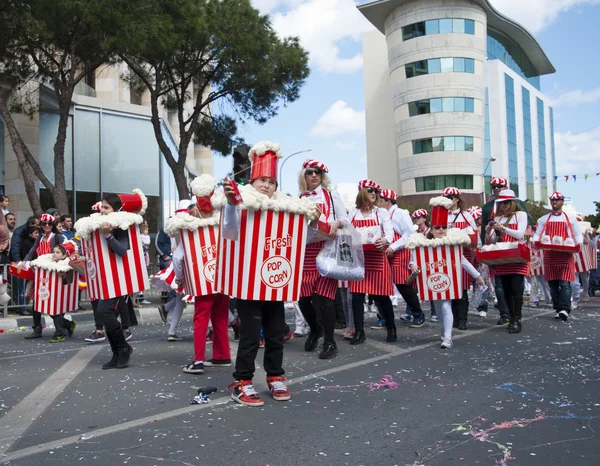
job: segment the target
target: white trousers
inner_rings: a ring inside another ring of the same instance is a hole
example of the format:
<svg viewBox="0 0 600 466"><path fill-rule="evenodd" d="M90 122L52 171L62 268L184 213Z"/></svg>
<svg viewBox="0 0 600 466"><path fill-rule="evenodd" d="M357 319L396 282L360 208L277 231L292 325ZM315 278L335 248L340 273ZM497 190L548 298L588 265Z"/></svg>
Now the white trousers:
<svg viewBox="0 0 600 466"><path fill-rule="evenodd" d="M441 324L442 333L445 340L451 340L452 336L453 320L453 316L451 302L450 300L439 300L437 301L433 301L436 311L438 317Z"/></svg>

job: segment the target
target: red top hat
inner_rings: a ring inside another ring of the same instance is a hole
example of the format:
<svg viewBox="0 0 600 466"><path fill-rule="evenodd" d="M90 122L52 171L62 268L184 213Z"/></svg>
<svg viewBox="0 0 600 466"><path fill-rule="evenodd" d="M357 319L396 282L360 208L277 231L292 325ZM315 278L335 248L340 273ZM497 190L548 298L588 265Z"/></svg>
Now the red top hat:
<svg viewBox="0 0 600 466"><path fill-rule="evenodd" d="M200 212L211 212L215 210L210 201L216 187L216 179L210 175L206 174L203 174L192 181L190 185L192 191L195 196L195 201Z"/></svg>
<svg viewBox="0 0 600 466"><path fill-rule="evenodd" d="M65 250L68 257L69 257L75 254L78 250L77 246L74 242L70 241L67 241L61 244L61 245Z"/></svg>
<svg viewBox="0 0 600 466"><path fill-rule="evenodd" d="M452 201L447 198L442 196L430 199L430 205L432 206L431 213L431 222L430 222L432 226L448 226L448 215L449 209L452 205Z"/></svg>
<svg viewBox="0 0 600 466"><path fill-rule="evenodd" d="M253 146L249 152L249 156L252 166L250 180L253 181L258 178L271 178L277 181L277 171L278 159L283 157L279 144L273 143L269 141L264 141Z"/></svg>
<svg viewBox="0 0 600 466"><path fill-rule="evenodd" d="M134 189L132 194L117 194L123 204L119 212L139 213L140 215L144 214L147 208L147 198L140 189Z"/></svg>

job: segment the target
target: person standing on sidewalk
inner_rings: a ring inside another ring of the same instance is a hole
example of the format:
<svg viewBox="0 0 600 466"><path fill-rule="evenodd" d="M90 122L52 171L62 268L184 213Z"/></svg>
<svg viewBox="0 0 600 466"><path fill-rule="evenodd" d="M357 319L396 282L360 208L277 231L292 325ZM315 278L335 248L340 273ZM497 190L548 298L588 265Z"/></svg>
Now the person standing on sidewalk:
<svg viewBox="0 0 600 466"><path fill-rule="evenodd" d="M575 278L575 262L573 253L548 250L544 250L544 265L545 277L549 285L554 309L556 313L555 318L567 321L571 311L571 283ZM534 243L542 241L546 235L551 242L556 238L561 238L560 245L569 238L576 244L583 245L583 236L577 222L576 217L563 211L564 195L559 192L555 192L549 197L552 208L552 212L540 218L538 222L538 227L533 238Z"/></svg>

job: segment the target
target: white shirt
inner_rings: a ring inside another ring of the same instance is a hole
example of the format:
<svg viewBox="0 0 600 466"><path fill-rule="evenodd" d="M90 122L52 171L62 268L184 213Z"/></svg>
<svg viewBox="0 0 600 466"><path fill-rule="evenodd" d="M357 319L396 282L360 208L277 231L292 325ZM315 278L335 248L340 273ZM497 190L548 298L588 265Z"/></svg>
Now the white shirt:
<svg viewBox="0 0 600 466"><path fill-rule="evenodd" d="M522 211L517 211L512 217L510 221L506 226L506 229L502 233L512 237L518 240L523 239L527 228L528 222L527 214ZM507 221L509 217L497 215L494 219L500 225L504 226ZM512 225L516 223L518 228L515 230L508 228L508 225Z"/></svg>
<svg viewBox="0 0 600 466"><path fill-rule="evenodd" d="M574 236L574 241L578 244L583 244L583 235L579 227L576 217L570 214L564 212L560 215L547 214L539 219L537 228L532 241L539 241L540 239L541 233L544 229L546 222L564 222L569 221L572 227Z"/></svg>
<svg viewBox="0 0 600 466"><path fill-rule="evenodd" d="M339 220L344 225L348 225L350 222L343 202L339 194L335 191L329 191L327 194L320 184L316 189L309 192L311 193L301 196L317 204L328 204L328 197L331 195L332 206L329 219L329 223ZM322 221L326 221L324 212L320 219ZM333 217L335 212L335 218ZM312 194L313 192L317 194Z"/></svg>
<svg viewBox="0 0 600 466"><path fill-rule="evenodd" d="M409 236L414 233L413 225L409 212L400 208L396 205L392 205L388 212L390 216L394 231L402 236L399 240L392 243L390 247L394 252L404 248L405 243Z"/></svg>
<svg viewBox="0 0 600 466"><path fill-rule="evenodd" d="M393 241L394 231L392 223L389 214L387 210L383 208L375 207L365 217L360 209L354 209L350 212L348 216L351 221L352 219L359 220L368 220L375 219L379 218L379 223L383 228L383 237L390 243Z"/></svg>

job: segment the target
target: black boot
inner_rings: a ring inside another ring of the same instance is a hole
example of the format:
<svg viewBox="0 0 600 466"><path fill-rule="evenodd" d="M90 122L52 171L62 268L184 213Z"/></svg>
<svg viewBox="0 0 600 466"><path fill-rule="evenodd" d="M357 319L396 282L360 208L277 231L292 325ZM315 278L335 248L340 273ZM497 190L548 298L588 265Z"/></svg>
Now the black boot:
<svg viewBox="0 0 600 466"><path fill-rule="evenodd" d="M323 345L323 349L319 355L319 359L331 359L338 355L338 349L336 344L334 341L330 342L326 341Z"/></svg>
<svg viewBox="0 0 600 466"><path fill-rule="evenodd" d="M387 332L386 342L396 342L397 340L397 333L396 328L391 328L390 330L388 327Z"/></svg>
<svg viewBox="0 0 600 466"><path fill-rule="evenodd" d="M521 320L513 320L509 325L508 329L508 333L511 334L521 333L522 327Z"/></svg>
<svg viewBox="0 0 600 466"><path fill-rule="evenodd" d="M364 343L366 339L366 336L364 330L356 330L354 336L350 341L350 345L356 345Z"/></svg>
<svg viewBox="0 0 600 466"><path fill-rule="evenodd" d="M308 336L304 347L305 351L310 352L314 351L317 348L318 344L319 337L319 333L314 333L311 331Z"/></svg>
<svg viewBox="0 0 600 466"><path fill-rule="evenodd" d="M116 347L113 340L108 333L109 332L105 332L105 334L108 340L111 347L112 355L112 357L110 361L102 366L102 370L107 370L115 368L117 368L118 356L117 348Z"/></svg>
<svg viewBox="0 0 600 466"><path fill-rule="evenodd" d="M130 360L131 355L133 352L133 348L129 345L127 343L127 346L123 348L120 348L117 350L118 354L117 368L120 369L125 368L127 367Z"/></svg>
<svg viewBox="0 0 600 466"><path fill-rule="evenodd" d="M38 327L31 327L33 328L33 332L30 334L25 336L24 339L30 340L31 339L37 339L42 337L42 327L40 326L36 326Z"/></svg>

